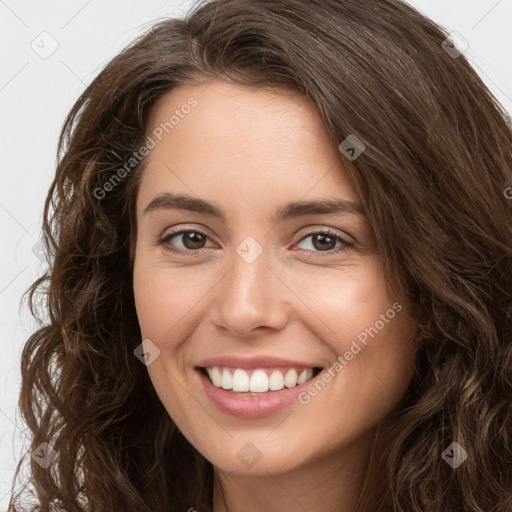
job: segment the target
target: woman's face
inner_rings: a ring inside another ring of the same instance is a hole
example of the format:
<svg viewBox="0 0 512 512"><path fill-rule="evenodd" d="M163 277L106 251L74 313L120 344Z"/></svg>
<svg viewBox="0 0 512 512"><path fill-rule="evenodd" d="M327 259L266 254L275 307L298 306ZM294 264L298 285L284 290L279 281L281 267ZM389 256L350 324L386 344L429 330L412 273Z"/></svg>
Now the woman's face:
<svg viewBox="0 0 512 512"><path fill-rule="evenodd" d="M329 140L320 118L301 96L215 82L208 85L180 87L163 97L153 110L148 129L148 165L143 175L137 200L137 235L134 274L134 289L137 312L145 348L150 354L147 369L158 396L175 423L196 449L221 470L252 475L284 472L347 451L370 433L398 402L412 377L416 330L403 297L387 297L381 262L370 224L358 206L360 199L343 165L345 158ZM326 204L338 201L338 210Z"/></svg>

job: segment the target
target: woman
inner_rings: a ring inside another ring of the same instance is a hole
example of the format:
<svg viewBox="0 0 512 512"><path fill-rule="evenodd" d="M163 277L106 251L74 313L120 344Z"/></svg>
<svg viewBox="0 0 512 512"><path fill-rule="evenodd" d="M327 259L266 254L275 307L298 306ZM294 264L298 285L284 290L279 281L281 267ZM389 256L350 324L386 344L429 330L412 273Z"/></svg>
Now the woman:
<svg viewBox="0 0 512 512"><path fill-rule="evenodd" d="M512 281L512 203L506 195L512 183L512 136L507 114L442 30L402 1L214 0L196 7L184 20L163 20L111 61L76 102L62 130L58 168L46 202L44 230L53 268L31 287L29 299L46 282L49 322L30 337L23 351L20 408L32 433L31 477L40 510L149 511L458 511L511 511ZM28 500L14 495L9 510L26 510Z"/></svg>

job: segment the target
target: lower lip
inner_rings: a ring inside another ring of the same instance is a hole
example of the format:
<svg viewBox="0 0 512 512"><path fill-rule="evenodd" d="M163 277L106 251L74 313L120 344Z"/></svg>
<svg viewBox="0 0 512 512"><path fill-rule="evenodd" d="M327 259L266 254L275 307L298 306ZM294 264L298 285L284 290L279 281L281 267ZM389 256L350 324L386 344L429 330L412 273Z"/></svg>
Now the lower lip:
<svg viewBox="0 0 512 512"><path fill-rule="evenodd" d="M215 386L205 374L201 370L196 370L200 377L203 386L206 392L215 405L223 412L232 416L247 418L256 418L268 416L276 413L284 409L294 403L298 403L298 395L309 387L312 379L292 388L285 388L279 391L268 392L260 396L242 395L227 391L222 388Z"/></svg>

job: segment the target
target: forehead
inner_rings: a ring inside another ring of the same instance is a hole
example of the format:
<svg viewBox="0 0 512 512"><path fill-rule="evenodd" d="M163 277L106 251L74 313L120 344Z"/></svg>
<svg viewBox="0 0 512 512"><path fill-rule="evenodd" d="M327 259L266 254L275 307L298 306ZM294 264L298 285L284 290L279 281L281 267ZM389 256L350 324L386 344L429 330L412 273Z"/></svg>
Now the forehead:
<svg viewBox="0 0 512 512"><path fill-rule="evenodd" d="M193 98L197 101L197 105L192 108L193 118L201 117L201 121L208 121L218 126L236 122L241 115L251 114L257 127L261 121L268 125L269 114L285 115L287 122L291 122L295 119L300 124L305 121L314 128L319 128L321 124L320 120L311 101L297 91L289 88L265 86L243 85L220 80L192 85L181 85L174 88L158 100L151 111L150 125L168 120L170 114L174 113L175 109L179 109ZM200 116L196 115L199 110Z"/></svg>
<svg viewBox="0 0 512 512"><path fill-rule="evenodd" d="M267 202L297 200L312 193L316 197L329 195L355 202L359 199L350 176L344 168L344 158L330 139L322 120L308 100L294 91L243 86L220 82L178 87L161 98L154 107L149 118L147 134L156 143L149 153L139 192L140 202L146 203L156 194L166 191L179 192L233 202L242 197L247 199L246 206L263 205Z"/></svg>

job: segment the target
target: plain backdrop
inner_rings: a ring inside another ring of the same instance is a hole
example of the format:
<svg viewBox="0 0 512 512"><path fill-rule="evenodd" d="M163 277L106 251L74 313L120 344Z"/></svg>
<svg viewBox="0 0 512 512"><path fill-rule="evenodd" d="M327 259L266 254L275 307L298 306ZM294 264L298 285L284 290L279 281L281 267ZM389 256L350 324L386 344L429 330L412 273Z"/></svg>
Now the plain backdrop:
<svg viewBox="0 0 512 512"><path fill-rule="evenodd" d="M19 362L23 345L36 326L25 304L20 303L22 294L43 269L37 250L40 232L44 200L55 171L57 138L66 114L84 89L115 54L159 18L184 15L192 4L192 0L158 1L112 0L104 3L97 0L35 1L0 0L1 69L0 74L1 165L0 210L1 241L0 248L0 321L2 354L0 364L0 510L6 510L15 466L27 439L17 408L20 379ZM509 55L512 44L512 0L416 0L408 2L449 31L460 34L469 45L465 54L488 86L508 111L512 113L512 60Z"/></svg>

